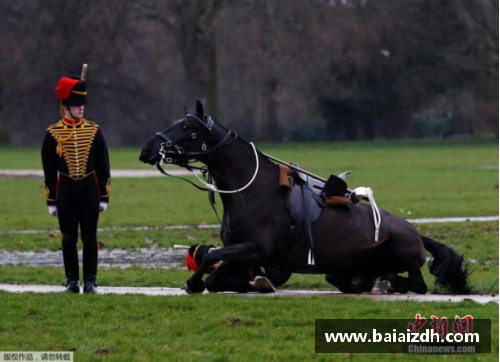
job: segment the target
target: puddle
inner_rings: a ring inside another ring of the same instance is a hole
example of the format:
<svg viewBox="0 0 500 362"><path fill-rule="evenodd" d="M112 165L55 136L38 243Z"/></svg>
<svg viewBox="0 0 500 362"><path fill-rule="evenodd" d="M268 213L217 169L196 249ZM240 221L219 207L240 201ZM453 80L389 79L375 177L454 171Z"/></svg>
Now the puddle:
<svg viewBox="0 0 500 362"><path fill-rule="evenodd" d="M120 268L128 268L133 266L137 266L147 268L162 268L166 269L174 267L183 266L185 262L186 250L175 250L171 248L140 248L142 249L123 250L125 249L99 250L99 268L111 267ZM63 262L61 251L30 252L5 251L0 251L0 265L20 265L33 267L48 266L63 267ZM79 254L79 261L82 262L82 252L80 249Z"/></svg>

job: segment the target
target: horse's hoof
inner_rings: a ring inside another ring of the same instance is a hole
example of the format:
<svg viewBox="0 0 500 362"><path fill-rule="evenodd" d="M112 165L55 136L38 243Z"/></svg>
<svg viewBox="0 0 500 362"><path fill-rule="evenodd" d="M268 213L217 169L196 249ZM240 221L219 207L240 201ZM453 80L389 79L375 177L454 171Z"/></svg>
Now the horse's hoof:
<svg viewBox="0 0 500 362"><path fill-rule="evenodd" d="M193 282L189 280L185 283L184 288L184 290L189 294L194 294L201 293L205 290L205 286L203 280L201 280L198 282Z"/></svg>
<svg viewBox="0 0 500 362"><path fill-rule="evenodd" d="M371 294L383 295L384 294L389 294L392 289L392 287L389 281L385 280L376 280L375 284L371 290Z"/></svg>

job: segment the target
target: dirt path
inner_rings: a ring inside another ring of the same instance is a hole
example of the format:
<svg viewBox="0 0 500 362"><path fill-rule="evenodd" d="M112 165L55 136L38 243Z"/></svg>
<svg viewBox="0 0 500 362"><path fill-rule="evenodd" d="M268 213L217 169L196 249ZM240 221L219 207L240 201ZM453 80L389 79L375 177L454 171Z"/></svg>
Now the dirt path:
<svg viewBox="0 0 500 362"><path fill-rule="evenodd" d="M396 295L372 295L364 294L362 295L355 295L356 298L368 298L379 301L404 301L437 302L454 302L473 301L480 304L485 304L490 302L499 303L499 297L492 295L436 295L432 294L420 295L414 294ZM183 289L177 288L160 287L156 288L122 287L99 287L98 289L100 294L137 294L151 296L188 296ZM295 297L319 295L328 296L334 298L343 298L345 295L339 292L331 291L297 290L279 290L275 293L271 294L266 294L250 293L246 294L226 293L224 294L246 297ZM63 286L47 285L22 285L0 284L0 290L13 293L59 293L63 291Z"/></svg>
<svg viewBox="0 0 500 362"><path fill-rule="evenodd" d="M165 176L161 174L158 170L154 170L152 167L148 169L127 170L125 169L111 169L111 178L121 178L128 177L132 178L141 177L154 177ZM0 178L42 178L44 177L42 169L2 169L0 172ZM190 175L191 173L184 169L179 168L173 169L166 168L165 171L171 174L176 176L185 175Z"/></svg>
<svg viewBox="0 0 500 362"><path fill-rule="evenodd" d="M186 254L186 250L177 250L170 248L155 248L126 249L99 250L99 268L106 268L115 267L122 268L126 268L134 266L138 266L146 268L161 268L166 269L179 266L184 265ZM0 265L17 265L33 267L53 266L58 267L62 267L63 263L61 251L51 251L37 252L29 251L25 252L0 250ZM82 262L82 251L79 249L79 257L80 265Z"/></svg>

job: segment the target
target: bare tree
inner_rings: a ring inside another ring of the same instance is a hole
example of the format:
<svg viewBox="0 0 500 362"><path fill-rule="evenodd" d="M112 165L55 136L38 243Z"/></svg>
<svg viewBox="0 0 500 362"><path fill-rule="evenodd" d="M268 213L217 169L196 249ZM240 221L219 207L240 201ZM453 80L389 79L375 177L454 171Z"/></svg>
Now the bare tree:
<svg viewBox="0 0 500 362"><path fill-rule="evenodd" d="M197 98L208 99L209 107L214 115L217 116L217 66L216 43L214 37L213 28L219 14L226 4L227 0L201 0L185 2L163 0L165 1L143 2L137 4L136 9L138 17L158 22L166 31L171 33L175 40L176 49L180 55L184 72L185 90L185 105Z"/></svg>
<svg viewBox="0 0 500 362"><path fill-rule="evenodd" d="M244 136L257 140L274 141L328 139L370 139L380 137L414 137L415 126L426 126L429 120L442 124L438 135L498 133L498 2L493 0L405 0L317 0L288 2L273 0L186 0L96 0L90 3L76 0L5 0L0 3L2 41L0 45L0 142L22 145L38 145L41 141L43 127L60 117L53 88L62 74L79 74L82 63L89 63L89 102L86 114L104 126L110 145L136 145L171 120L181 115L183 106L191 107L196 99L205 100L207 112Z"/></svg>

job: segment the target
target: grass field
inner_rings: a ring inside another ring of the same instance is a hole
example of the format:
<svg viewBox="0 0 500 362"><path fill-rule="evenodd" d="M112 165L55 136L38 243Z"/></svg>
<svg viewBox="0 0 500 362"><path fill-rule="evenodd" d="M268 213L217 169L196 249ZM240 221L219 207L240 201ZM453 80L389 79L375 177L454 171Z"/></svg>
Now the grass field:
<svg viewBox="0 0 500 362"><path fill-rule="evenodd" d="M74 350L76 361L196 361L200 360L219 361L284 361L325 360L386 361L443 360L498 361L498 347L493 354L452 356L429 356L402 354L353 354L318 355L314 354L314 319L344 319L403 318L414 319L416 312L430 319L432 315L451 318L473 314L475 318L490 318L498 312L498 305L492 304L481 306L471 302L452 304L447 303L387 302L362 301L352 297L335 298L323 297L276 298L272 297L256 298L226 295L198 295L186 297L149 297L128 295L122 296L111 295L85 296L26 294L21 295L0 293L0 302L3 308L0 341L1 349L13 351L22 350ZM498 346L498 319L492 322L492 346Z"/></svg>
<svg viewBox="0 0 500 362"><path fill-rule="evenodd" d="M2 320L0 324L0 351L41 351L74 350L76 361L237 360L241 361L284 360L426 360L498 361L498 303L482 305L471 302L454 303L378 302L347 297L254 298L212 294L197 296L171 297L121 296L113 295L13 294L1 292ZM374 189L378 205L404 218L456 216L483 216L498 215L498 142L427 142L384 142L257 145L261 151L287 161L298 161L300 166L323 177L348 170L354 171L348 178L349 187L369 186ZM428 318L432 316L453 318L470 314L477 318L492 319L492 355L432 356L400 354L358 354L318 355L314 353L314 320L319 318L336 319L413 319L417 313ZM182 224L193 225L217 222L205 195L179 180L160 178L130 179L113 179L111 205L101 218L100 227L151 226L150 230L101 231L99 238L106 249L146 247L145 239L161 247L168 247L176 243L218 243L215 230L162 230L160 226ZM0 250L59 250L59 241L56 219L47 215L41 179L16 179L0 178L0 192L3 196L0 205ZM471 282L477 292L498 294L498 222L469 223L418 225L420 232L438 239L466 257L473 272ZM130 286L181 286L190 273L182 269L100 269L99 285ZM63 274L60 268L42 267L0 266L0 283L20 283L60 284ZM0 151L0 169L40 169L39 150L2 147ZM109 154L114 169L149 168L137 160L139 149L112 149ZM294 275L284 289L332 289L321 276ZM42 230L32 234L20 234L12 231L28 229ZM425 280L432 288L433 280L424 266Z"/></svg>
<svg viewBox="0 0 500 362"><path fill-rule="evenodd" d="M263 145L262 151L286 161L297 161L303 168L323 177L348 170L354 171L348 178L348 184L351 189L360 186L369 186L374 190L377 204L395 214L406 218L429 217L498 215L498 142L439 142L407 143L386 141L373 143L342 143ZM110 210L102 215L100 226L147 226L186 224L217 223L216 218L207 201L207 196L181 180L160 177L141 179L113 178ZM3 179L1 183L2 198L0 213L7 219L0 222L0 230L34 228L57 228L57 220L46 217L42 179ZM24 168L41 169L39 150L34 149L16 149L2 147L0 151L0 169ZM138 161L139 149L110 149L111 167L117 169L126 168L149 169L152 167Z"/></svg>

